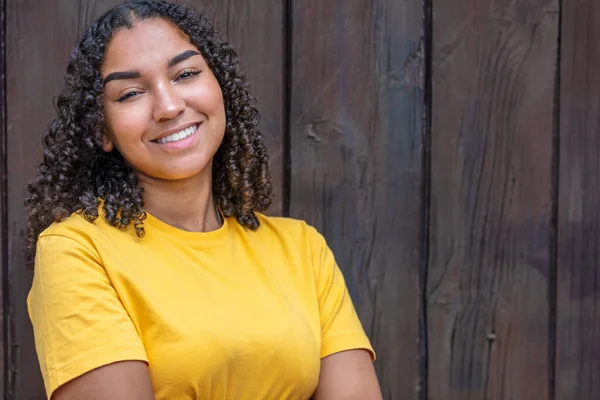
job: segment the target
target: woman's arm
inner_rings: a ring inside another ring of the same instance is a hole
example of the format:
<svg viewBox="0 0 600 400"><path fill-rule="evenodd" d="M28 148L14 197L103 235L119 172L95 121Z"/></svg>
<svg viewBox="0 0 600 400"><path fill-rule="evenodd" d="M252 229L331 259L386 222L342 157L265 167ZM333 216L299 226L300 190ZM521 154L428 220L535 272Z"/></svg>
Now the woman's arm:
<svg viewBox="0 0 600 400"><path fill-rule="evenodd" d="M318 386L312 400L382 400L382 395L372 362L370 354L365 350L349 350L336 353L326 357L321 360L321 368Z"/></svg>
<svg viewBox="0 0 600 400"><path fill-rule="evenodd" d="M154 396L147 364L141 361L122 361L103 366L88 372L66 383L58 388L52 396L52 400L155 400Z"/></svg>
<svg viewBox="0 0 600 400"><path fill-rule="evenodd" d="M75 229L78 225L70 224L57 234L49 234L39 237L33 283L28 298L28 309L32 321L37 351L48 397L54 399L104 399L115 400L132 398L144 400L154 398L129 396L132 391L149 385L148 361L144 346L130 315L126 310L93 244ZM153 392L139 389L140 395ZM87 225L78 231L84 232ZM83 220L79 224L90 224Z"/></svg>

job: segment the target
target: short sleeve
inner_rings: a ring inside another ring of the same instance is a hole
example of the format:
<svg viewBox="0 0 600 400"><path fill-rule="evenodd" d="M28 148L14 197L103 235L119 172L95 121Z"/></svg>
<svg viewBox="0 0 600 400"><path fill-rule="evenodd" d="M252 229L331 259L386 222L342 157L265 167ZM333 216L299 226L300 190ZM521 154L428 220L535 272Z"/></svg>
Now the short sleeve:
<svg viewBox="0 0 600 400"><path fill-rule="evenodd" d="M319 304L321 331L321 358L342 351L354 349L365 349L371 354L371 358L375 361L375 353L358 317L346 286L344 277L336 262L333 254L323 237L314 228L310 228L312 238L313 266L315 270L318 300Z"/></svg>
<svg viewBox="0 0 600 400"><path fill-rule="evenodd" d="M33 283L27 300L29 314L33 325L36 348L48 398L61 385L91 370L117 361L134 360L148 361L142 342L129 316L123 306L112 284L95 251L73 239L63 236L51 235L42 237L38 240Z"/></svg>

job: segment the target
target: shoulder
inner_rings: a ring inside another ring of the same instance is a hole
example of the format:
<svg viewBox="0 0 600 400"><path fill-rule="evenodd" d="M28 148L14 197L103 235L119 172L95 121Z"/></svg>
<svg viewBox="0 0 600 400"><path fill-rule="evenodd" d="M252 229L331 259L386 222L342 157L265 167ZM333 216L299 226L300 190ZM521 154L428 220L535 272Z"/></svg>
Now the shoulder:
<svg viewBox="0 0 600 400"><path fill-rule="evenodd" d="M71 239L82 244L90 243L94 243L100 238L104 238L112 232L117 235L120 231L116 228L109 225L101 215L92 221L87 220L81 213L75 212L62 221L53 223L39 235L38 240L51 237L59 237Z"/></svg>
<svg viewBox="0 0 600 400"><path fill-rule="evenodd" d="M268 230L281 231L290 234L305 234L309 230L313 230L315 229L303 220L289 217L269 216L259 213L255 213L260 223L259 229L264 228L262 229Z"/></svg>
<svg viewBox="0 0 600 400"><path fill-rule="evenodd" d="M297 244L305 243L311 247L319 246L324 243L324 239L317 229L305 221L304 220L287 217L279 217L267 216L263 214L257 213L260 224L260 226L257 231L261 231L267 234L273 234L277 236L282 237L289 241L293 242Z"/></svg>

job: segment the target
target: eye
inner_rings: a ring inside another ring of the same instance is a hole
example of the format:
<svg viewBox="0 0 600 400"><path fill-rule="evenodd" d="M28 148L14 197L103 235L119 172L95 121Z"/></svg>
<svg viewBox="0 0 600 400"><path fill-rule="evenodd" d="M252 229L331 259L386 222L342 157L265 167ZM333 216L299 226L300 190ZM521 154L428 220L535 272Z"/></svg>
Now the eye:
<svg viewBox="0 0 600 400"><path fill-rule="evenodd" d="M118 102L122 102L126 100L136 96L142 92L134 91L129 91L122 96L117 99Z"/></svg>
<svg viewBox="0 0 600 400"><path fill-rule="evenodd" d="M184 71L179 75L175 78L175 81L178 81L187 79L191 78L200 74L200 71L196 70L187 70L185 71Z"/></svg>

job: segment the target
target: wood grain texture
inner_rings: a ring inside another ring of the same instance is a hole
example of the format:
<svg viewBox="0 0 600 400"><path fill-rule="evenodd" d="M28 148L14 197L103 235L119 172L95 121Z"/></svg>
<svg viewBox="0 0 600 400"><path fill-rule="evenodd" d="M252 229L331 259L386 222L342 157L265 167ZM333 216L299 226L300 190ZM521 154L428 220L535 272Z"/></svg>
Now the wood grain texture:
<svg viewBox="0 0 600 400"><path fill-rule="evenodd" d="M600 163L599 155L600 147L600 43L600 2L578 0L562 2L560 124L559 203L557 282L557 321L556 400L580 400L597 399L600 392L600 271Z"/></svg>
<svg viewBox="0 0 600 400"><path fill-rule="evenodd" d="M429 396L431 400L509 399L538 400L547 398L549 366L548 317L552 177L553 85L558 23L558 0L477 1L461 0L433 0L433 9L430 249L427 290L427 318L429 353Z"/></svg>
<svg viewBox="0 0 600 400"><path fill-rule="evenodd" d="M385 399L417 399L419 390L419 268L421 237L421 145L423 94L422 4L418 1L396 0L350 0L340 1L294 0L292 4L291 117L291 174L290 215L307 221L324 234L343 272L356 308L378 354L376 366Z"/></svg>
<svg viewBox="0 0 600 400"><path fill-rule="evenodd" d="M7 106L6 101L5 71L6 53L6 49L3 44L0 48L0 147L0 275L2 278L2 284L0 288L0 322L4 327L4 323L11 321L8 308L5 308L4 295L8 282L5 278L8 269L6 241L7 198L6 175L6 110ZM10 366L5 363L6 358L10 359L11 352L4 329L1 329L0 336L0 371L4 372L8 371L10 374ZM6 40L5 21L6 23L5 0L0 0L0 43L4 44ZM5 392L5 373L0 376L0 393L2 396Z"/></svg>
<svg viewBox="0 0 600 400"><path fill-rule="evenodd" d="M44 394L35 351L30 323L26 310L25 299L31 284L31 271L25 269L21 249L20 231L25 227L25 214L22 206L24 186L35 176L35 167L41 153L41 136L53 115L52 99L60 91L69 53L90 22L114 5L120 4L123 0L59 0L33 3L25 0L6 0L8 21L7 26L7 90L11 105L8 110L8 225L9 289L10 303L5 313L10 317L8 345L11 350L11 367L6 394L6 399L43 399ZM263 112L262 130L265 135L272 162L274 186L276 196L271 212L279 215L282 211L283 163L283 43L283 10L281 2L259 1L248 2L240 1L197 1L186 2L199 11L204 10L209 18L226 34L238 53L253 85L253 93L259 100L259 107Z"/></svg>

